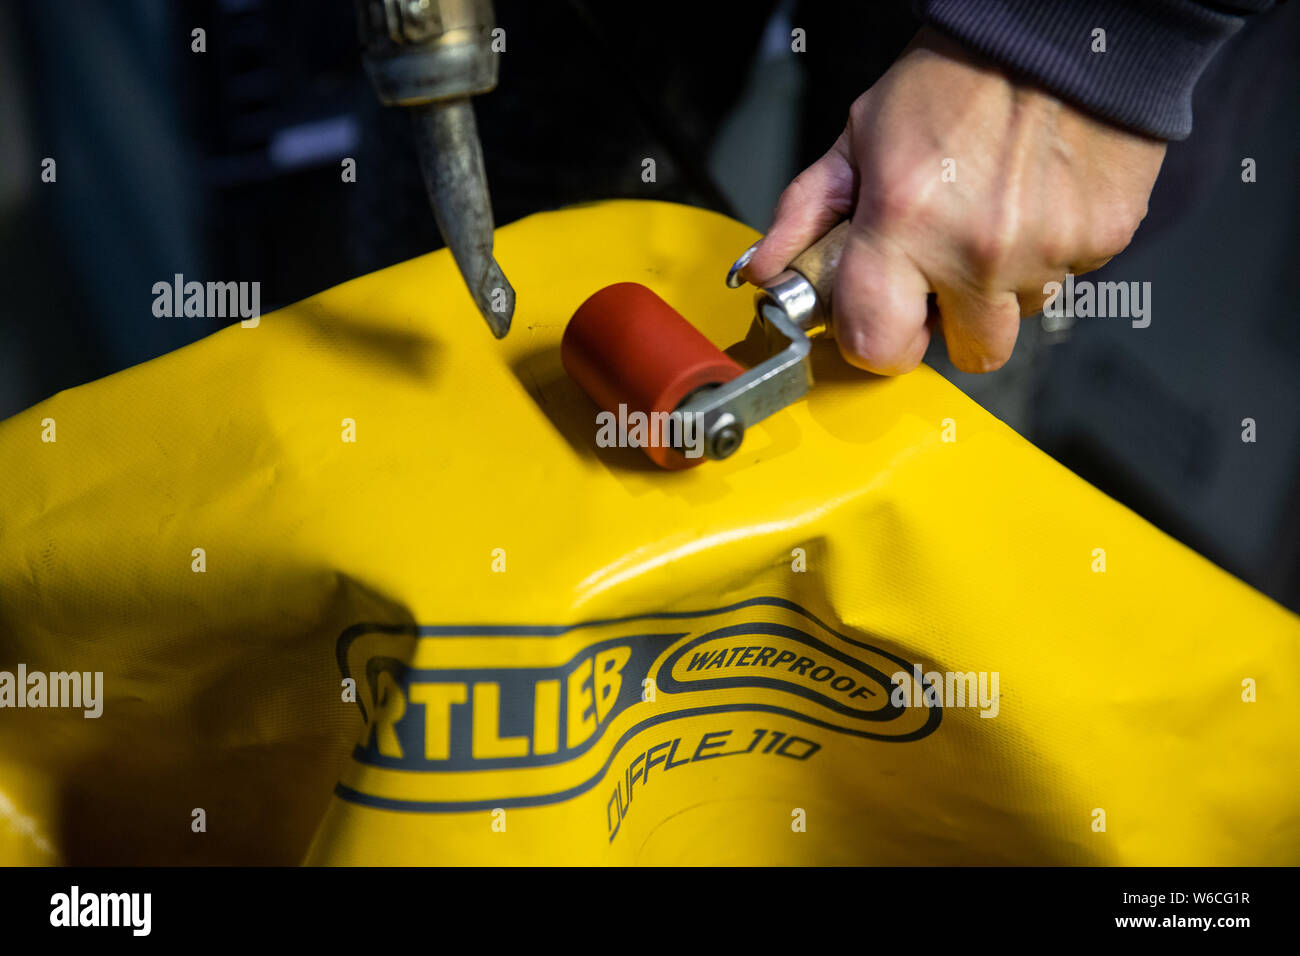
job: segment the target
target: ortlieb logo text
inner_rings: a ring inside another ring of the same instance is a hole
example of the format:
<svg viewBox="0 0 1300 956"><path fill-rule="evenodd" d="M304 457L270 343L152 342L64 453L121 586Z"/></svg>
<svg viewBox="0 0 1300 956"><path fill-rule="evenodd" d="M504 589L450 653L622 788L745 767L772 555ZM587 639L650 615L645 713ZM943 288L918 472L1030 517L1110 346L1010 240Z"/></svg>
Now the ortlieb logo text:
<svg viewBox="0 0 1300 956"><path fill-rule="evenodd" d="M922 699L919 706L894 706L889 674L914 665L857 635L839 633L790 601L763 597L714 610L664 613L567 625L355 625L342 634L337 647L340 675L362 717L350 769L335 790L341 798L386 809L423 812L490 810L565 801L600 784L624 747L651 748L641 735L651 728L669 728L659 738L670 741L688 733L668 723L708 715L737 715L716 728L749 734L758 729L786 735L713 747L710 741L689 764L732 753L803 759L815 743L797 736L797 726L772 724L778 718L850 737L901 743L922 738L938 728L942 709ZM633 767L625 783L624 810L636 781ZM664 758L664 769L683 766L681 753ZM658 751L645 759L657 768ZM761 713L764 724L746 723Z"/></svg>

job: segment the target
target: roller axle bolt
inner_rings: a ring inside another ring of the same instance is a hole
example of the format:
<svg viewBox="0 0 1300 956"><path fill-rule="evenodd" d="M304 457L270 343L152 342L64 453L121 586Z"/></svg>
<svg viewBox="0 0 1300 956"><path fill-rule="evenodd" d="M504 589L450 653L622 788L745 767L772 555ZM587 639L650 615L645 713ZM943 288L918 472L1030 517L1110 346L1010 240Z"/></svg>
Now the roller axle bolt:
<svg viewBox="0 0 1300 956"><path fill-rule="evenodd" d="M708 457L717 460L725 459L735 452L742 442L744 433L743 427L733 414L723 412L710 428L707 435Z"/></svg>

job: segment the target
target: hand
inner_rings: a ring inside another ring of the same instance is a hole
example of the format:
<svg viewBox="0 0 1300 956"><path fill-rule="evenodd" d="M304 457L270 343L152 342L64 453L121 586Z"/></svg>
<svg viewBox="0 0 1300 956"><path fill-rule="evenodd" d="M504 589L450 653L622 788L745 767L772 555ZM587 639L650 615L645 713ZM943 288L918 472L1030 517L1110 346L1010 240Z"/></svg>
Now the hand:
<svg viewBox="0 0 1300 956"><path fill-rule="evenodd" d="M908 372L921 362L937 319L953 363L960 371L983 372L1001 368L1012 352L1021 318L1042 310L1045 283L1097 269L1127 246L1142 218L1165 152L1165 144L1106 124L1033 87L1020 84L928 27L879 81L853 103L846 128L827 154L794 179L779 199L774 223L740 275L756 285L773 276L844 217L853 216L833 292L834 334L848 362L881 375Z"/></svg>

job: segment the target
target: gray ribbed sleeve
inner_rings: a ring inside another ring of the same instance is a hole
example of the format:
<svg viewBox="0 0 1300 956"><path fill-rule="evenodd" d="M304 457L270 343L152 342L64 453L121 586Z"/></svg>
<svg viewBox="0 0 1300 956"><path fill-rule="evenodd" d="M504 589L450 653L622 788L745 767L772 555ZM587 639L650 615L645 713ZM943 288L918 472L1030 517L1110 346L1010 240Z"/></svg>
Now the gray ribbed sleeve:
<svg viewBox="0 0 1300 956"><path fill-rule="evenodd" d="M923 20L1011 70L1033 80L1047 90L1113 123L1166 140L1184 139L1192 132L1192 93L1198 77L1224 41L1241 27L1245 15L1271 8L1273 0L1234 0L1212 4L1181 0L916 0L915 9ZM1093 30L1104 29L1106 52L1093 52Z"/></svg>

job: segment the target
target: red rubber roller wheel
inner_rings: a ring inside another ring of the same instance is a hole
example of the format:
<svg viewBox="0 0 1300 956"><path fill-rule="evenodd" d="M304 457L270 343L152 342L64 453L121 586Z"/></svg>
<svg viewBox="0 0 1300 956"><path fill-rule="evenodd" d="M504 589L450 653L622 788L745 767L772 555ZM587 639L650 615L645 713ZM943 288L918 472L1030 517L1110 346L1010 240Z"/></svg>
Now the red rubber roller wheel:
<svg viewBox="0 0 1300 956"><path fill-rule="evenodd" d="M589 297L576 311L562 336L561 357L565 369L601 409L618 415L620 403L626 406L628 412L671 412L698 388L722 384L739 376L745 370L712 343L658 295L640 283L626 282L607 286ZM703 456L689 459L672 447L654 446L642 448L655 463L666 469L684 469L704 462Z"/></svg>

